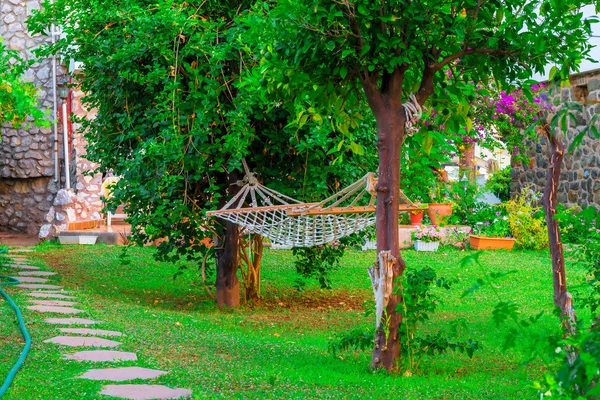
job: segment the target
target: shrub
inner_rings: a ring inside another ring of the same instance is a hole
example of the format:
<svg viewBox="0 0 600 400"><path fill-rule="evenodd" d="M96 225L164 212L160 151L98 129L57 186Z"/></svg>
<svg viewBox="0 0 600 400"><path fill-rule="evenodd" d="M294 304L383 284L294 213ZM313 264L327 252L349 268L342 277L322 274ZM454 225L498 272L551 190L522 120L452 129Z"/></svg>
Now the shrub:
<svg viewBox="0 0 600 400"><path fill-rule="evenodd" d="M499 198L503 202L510 200L510 191L511 171L511 167L509 166L505 168L494 173L486 183L485 187L488 190Z"/></svg>
<svg viewBox="0 0 600 400"><path fill-rule="evenodd" d="M525 249L543 249L548 247L548 234L543 211L538 207L533 205L533 201L537 199L537 194L531 193L528 188L525 188L522 193L505 203L504 206L508 214L508 221L512 235L516 239L515 246Z"/></svg>

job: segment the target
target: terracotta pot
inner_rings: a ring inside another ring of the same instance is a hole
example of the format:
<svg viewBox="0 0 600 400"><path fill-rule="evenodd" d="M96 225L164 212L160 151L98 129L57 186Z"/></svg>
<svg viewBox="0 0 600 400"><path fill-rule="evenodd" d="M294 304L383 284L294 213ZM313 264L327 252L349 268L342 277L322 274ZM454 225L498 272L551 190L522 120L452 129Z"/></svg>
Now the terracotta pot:
<svg viewBox="0 0 600 400"><path fill-rule="evenodd" d="M470 235L470 245L472 249L479 250L487 250L502 249L511 250L514 245L516 239L512 238L486 237Z"/></svg>
<svg viewBox="0 0 600 400"><path fill-rule="evenodd" d="M430 219L433 225L439 225L439 222L441 222L441 218L452 214L452 204L446 204L432 203L429 204L428 213Z"/></svg>
<svg viewBox="0 0 600 400"><path fill-rule="evenodd" d="M416 214L412 212L410 214L411 224L414 225L420 225L424 216L424 211L422 211Z"/></svg>

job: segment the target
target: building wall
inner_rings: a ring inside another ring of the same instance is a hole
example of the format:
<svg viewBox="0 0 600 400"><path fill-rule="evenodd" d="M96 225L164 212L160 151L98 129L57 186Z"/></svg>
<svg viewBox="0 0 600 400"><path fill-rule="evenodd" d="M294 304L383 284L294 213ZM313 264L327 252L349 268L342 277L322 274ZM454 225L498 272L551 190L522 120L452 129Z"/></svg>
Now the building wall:
<svg viewBox="0 0 600 400"><path fill-rule="evenodd" d="M85 140L77 125L73 126L72 143L69 147L70 173L72 191L57 197L59 190L65 188L62 122L57 124L56 144L53 127L43 128L30 125L16 129L9 125L1 125L0 160L0 231L12 231L34 234L40 232L40 227L45 226L43 238L52 238L70 222L101 218L102 203L100 199L102 182L101 175L91 176L85 174L96 166L85 159ZM19 51L25 60L33 59L32 50L44 43L51 41L51 37L39 35L32 36L27 33L26 20L34 9L40 9L41 0L0 0L0 35L8 48ZM45 59L35 63L25 74L25 79L38 86L40 107L49 112L48 118L54 122L54 92L52 59ZM73 90L72 112L79 115L90 114L80 106L81 92ZM54 207L64 207L61 202L69 198L69 211L63 219ZM65 69L59 63L56 81L61 82L66 78ZM55 177L55 143L58 148L58 177ZM59 117L62 99L57 100Z"/></svg>
<svg viewBox="0 0 600 400"><path fill-rule="evenodd" d="M59 182L54 182L54 137L52 128L44 128L32 126L16 129L9 125L0 126L2 138L0 145L0 231L14 231L36 233L59 188ZM39 36L32 37L27 33L25 21L31 14L31 10L40 7L39 0L22 1L18 0L0 0L0 37L5 38L4 43L8 48L20 51L25 59L32 59L31 50L50 38ZM45 60L33 65L26 74L25 79L34 82L39 89L39 99L41 108L51 110L53 105L52 68L51 60Z"/></svg>
<svg viewBox="0 0 600 400"><path fill-rule="evenodd" d="M592 205L600 209L600 141L589 131L580 145L565 156L562 168L558 196L558 201L568 206L587 206ZM552 103L558 108L567 101L584 101L582 112L575 112L577 123L571 123L564 137L567 149L574 138L585 126L589 125L593 116L600 113L600 79L587 79L562 90L557 90L551 98ZM543 138L540 140L530 140L525 143L526 154L531 162L513 165L511 180L511 195L517 194L523 188L529 185L536 191L542 192L546 183L546 174L548 166L547 151L547 141ZM596 126L600 127L600 121L596 121Z"/></svg>

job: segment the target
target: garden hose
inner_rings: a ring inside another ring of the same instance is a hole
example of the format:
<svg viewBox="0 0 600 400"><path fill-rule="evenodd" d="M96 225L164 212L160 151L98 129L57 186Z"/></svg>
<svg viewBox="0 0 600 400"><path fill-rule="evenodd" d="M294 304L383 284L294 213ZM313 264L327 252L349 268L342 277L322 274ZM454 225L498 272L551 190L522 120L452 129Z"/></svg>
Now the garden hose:
<svg viewBox="0 0 600 400"><path fill-rule="evenodd" d="M0 388L0 399L5 394L17 373L23 364L31 348L31 338L26 328L20 309L2 288L2 286L15 285L20 283L17 279L6 276L0 275L0 295L4 298L13 309L17 318L20 330L25 340L25 346L17 361L9 372L4 382ZM7 249L0 249L0 254L6 253ZM7 278L8 282L4 282Z"/></svg>

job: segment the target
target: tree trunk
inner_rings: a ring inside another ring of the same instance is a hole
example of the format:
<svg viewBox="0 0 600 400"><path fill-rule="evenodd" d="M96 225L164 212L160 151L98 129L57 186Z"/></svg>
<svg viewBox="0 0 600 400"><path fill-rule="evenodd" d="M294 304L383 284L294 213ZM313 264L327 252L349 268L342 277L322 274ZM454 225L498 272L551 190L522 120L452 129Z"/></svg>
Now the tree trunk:
<svg viewBox="0 0 600 400"><path fill-rule="evenodd" d="M263 250L263 237L260 235L252 234L250 239L246 240L243 235L240 238L239 253L240 261L240 270L243 279L244 293L244 297L246 302L258 301L260 297L260 275Z"/></svg>
<svg viewBox="0 0 600 400"><path fill-rule="evenodd" d="M370 272L378 306L377 327L371 366L376 369L383 368L390 370L395 367L394 362L400 355L400 345L398 332L401 321L401 315L396 311L397 307L402 301L401 293L394 287L396 279L402 274L406 266L400 255L399 246L398 217L400 178L400 152L404 134L405 117L401 103L396 106L386 104L382 109L376 110L375 115L377 120L379 161L378 182L375 189L377 193L376 220L376 230L378 261L374 268Z"/></svg>
<svg viewBox="0 0 600 400"><path fill-rule="evenodd" d="M575 319L575 315L572 306L572 295L567 291L565 265L563 249L560 233L557 220L555 219L557 203L557 196L561 169L565 151L565 145L556 135L551 133L550 128L547 124L543 129L548 140L548 161L547 180L543 196L542 202L545 213L545 217L548 229L549 242L552 264L554 295L554 304L561 310L561 314L564 319L565 327L567 332L573 333Z"/></svg>
<svg viewBox="0 0 600 400"><path fill-rule="evenodd" d="M461 181L465 175L470 183L474 183L476 175L474 159L475 157L475 145L469 144L460 152L459 157L459 178Z"/></svg>
<svg viewBox="0 0 600 400"><path fill-rule="evenodd" d="M218 307L223 308L224 306L233 308L240 306L240 283L237 274L238 267L239 237L239 226L230 222L226 222L224 236L222 241L215 241L215 254L217 267L216 280L216 298ZM231 196L235 195L239 189L235 184L239 178L239 174L235 171L229 174L228 179L230 184Z"/></svg>

